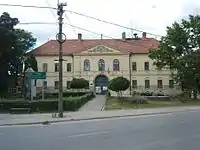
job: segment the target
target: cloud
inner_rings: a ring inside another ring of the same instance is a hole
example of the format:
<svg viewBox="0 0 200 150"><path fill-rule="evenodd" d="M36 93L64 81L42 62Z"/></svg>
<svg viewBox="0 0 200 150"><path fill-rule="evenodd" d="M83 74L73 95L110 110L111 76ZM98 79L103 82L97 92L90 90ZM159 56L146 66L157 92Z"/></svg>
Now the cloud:
<svg viewBox="0 0 200 150"><path fill-rule="evenodd" d="M145 0L103 0L99 1L89 0L67 0L68 6L64 8L71 10L112 22L126 26L130 27L135 28L156 34L164 35L165 33L166 26L170 26L174 21L188 15L192 13L200 13L200 7L197 0L153 0L149 1ZM20 22L57 22L57 13L55 10L47 9L26 8L16 7L0 7L0 13L5 11L11 14L11 16L19 18ZM104 34L110 36L114 38L121 38L121 33L125 31L130 35L131 31L126 29L107 24L97 21L92 20L84 17L73 14L67 12L67 15L70 19L70 23L79 27L88 29L95 32ZM33 34L37 39L37 46L45 42L49 39L55 39L55 36L58 31L57 25L19 25L18 27L22 28L31 32L33 32ZM63 31L66 35L68 39L77 38L77 33L82 33L84 38L100 38L101 36L89 32L83 31L79 29L73 28L67 25L63 25ZM53 0L36 0L32 1L22 0L8 0L4 3L13 4L31 5L44 6L50 6L57 7L57 1ZM69 22L64 15L64 21L68 23ZM131 20L132 24L129 24Z"/></svg>

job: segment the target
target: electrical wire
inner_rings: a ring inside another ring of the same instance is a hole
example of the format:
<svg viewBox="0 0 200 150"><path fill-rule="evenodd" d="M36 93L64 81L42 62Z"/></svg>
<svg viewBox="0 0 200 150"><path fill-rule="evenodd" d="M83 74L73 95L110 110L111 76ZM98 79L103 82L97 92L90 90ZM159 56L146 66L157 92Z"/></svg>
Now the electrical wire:
<svg viewBox="0 0 200 150"><path fill-rule="evenodd" d="M134 42L135 43L125 40L113 38L114 37L110 36L103 34L92 31L88 29L87 29L77 26L67 23L63 23L66 24L67 24L67 25L80 30L92 33L98 35L102 35L104 37L118 41L126 43L140 47L147 48L149 49L149 47L142 45L138 45L138 44ZM41 24L48 25L46 24L50 25L54 25L57 23L53 22L47 22L49 23L45 22L23 22L18 24L25 25L31 25L33 24L38 25L36 24L41 25Z"/></svg>
<svg viewBox="0 0 200 150"><path fill-rule="evenodd" d="M57 17L56 14L52 11L54 10L50 9L51 11L51 12L56 19L57 21ZM45 1L49 8L50 7L51 7L48 1L49 0L45 0Z"/></svg>
<svg viewBox="0 0 200 150"><path fill-rule="evenodd" d="M46 9L56 9L56 10L58 9L54 7L40 6L26 5L12 4L0 4L0 6L4 6L13 7L22 7L33 8Z"/></svg>
<svg viewBox="0 0 200 150"><path fill-rule="evenodd" d="M65 10L68 12L81 16L89 18L95 20L105 23L109 24L123 28L133 31L141 32L145 32L144 31L128 27L115 23L109 21L103 20L98 18L83 14L83 13L76 12L71 10ZM49 7L45 6L37 6L25 5L9 4L0 4L0 6L7 6L22 7L36 8L49 9L53 9L57 10L57 8L56 7L52 7L48 6ZM162 35L155 34L148 32L146 32L147 34L152 35L158 37L162 37Z"/></svg>
<svg viewBox="0 0 200 150"><path fill-rule="evenodd" d="M81 16L95 20L105 23L109 24L123 28L134 31L141 32L146 32L144 31L140 30L128 27L115 23L109 21L103 20L98 18L83 14L84 13L80 13L70 10L65 10L68 12ZM147 32L146 31L147 34L155 36L161 37L163 36L155 34Z"/></svg>
<svg viewBox="0 0 200 150"><path fill-rule="evenodd" d="M67 24L71 26L75 35L77 35L77 33L75 29L75 27L73 27L69 18L66 13L64 15L66 19L67 19L69 23ZM80 40L81 44L86 51L87 49L84 44L83 44ZM94 58L92 57L94 56L90 55L92 59Z"/></svg>

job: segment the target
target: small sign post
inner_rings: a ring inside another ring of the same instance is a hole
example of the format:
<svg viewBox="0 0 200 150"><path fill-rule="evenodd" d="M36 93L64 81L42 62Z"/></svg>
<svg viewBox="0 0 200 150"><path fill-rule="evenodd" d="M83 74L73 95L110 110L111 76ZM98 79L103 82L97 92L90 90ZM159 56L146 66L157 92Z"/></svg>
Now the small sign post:
<svg viewBox="0 0 200 150"><path fill-rule="evenodd" d="M31 79L36 79L34 80L41 79L46 79L46 72L29 72L28 74L28 78Z"/></svg>
<svg viewBox="0 0 200 150"><path fill-rule="evenodd" d="M44 81L46 78L46 72L28 72L28 79L34 80L41 79L42 79L42 100L44 100Z"/></svg>

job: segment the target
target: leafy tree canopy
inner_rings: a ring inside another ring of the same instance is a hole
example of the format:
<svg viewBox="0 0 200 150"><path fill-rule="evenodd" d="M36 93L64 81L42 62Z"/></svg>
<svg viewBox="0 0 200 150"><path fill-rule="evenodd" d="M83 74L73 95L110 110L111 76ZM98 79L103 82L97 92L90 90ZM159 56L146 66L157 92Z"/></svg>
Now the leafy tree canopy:
<svg viewBox="0 0 200 150"><path fill-rule="evenodd" d="M158 49L154 49L150 51L149 56L151 59L155 60L154 64L158 67L160 68L167 67L173 70L172 76L175 81L180 84L185 86L182 86L184 89L197 90L199 84L200 78L200 67L199 69L200 61L200 50L199 52L200 46L200 16L198 15L194 16L190 15L188 20L183 19L180 23L176 22L173 23L171 27L167 27L167 32L166 36L162 37L159 45Z"/></svg>
<svg viewBox="0 0 200 150"><path fill-rule="evenodd" d="M89 88L89 82L86 80L82 78L79 79L75 78L74 78L71 83L71 88L76 89L80 89Z"/></svg>
<svg viewBox="0 0 200 150"><path fill-rule="evenodd" d="M124 91L128 89L130 85L130 83L128 79L123 77L115 77L117 78L113 78L113 79L109 81L109 85L108 88L113 91L117 92Z"/></svg>
<svg viewBox="0 0 200 150"><path fill-rule="evenodd" d="M18 29L14 27L20 22L17 18L12 18L8 13L4 12L0 17L0 67L1 69L0 74L1 78L0 83L0 94L3 93L7 92L8 80L8 76L11 75L17 78L18 74L22 73L23 63L26 59L27 63L31 66L36 66L34 65L38 62L34 62L37 60L32 61L34 56L31 56L27 55L27 51L31 49L35 44L36 40L32 35L33 34L22 29ZM28 58L25 57L29 56L28 57ZM29 64L32 63L34 64Z"/></svg>

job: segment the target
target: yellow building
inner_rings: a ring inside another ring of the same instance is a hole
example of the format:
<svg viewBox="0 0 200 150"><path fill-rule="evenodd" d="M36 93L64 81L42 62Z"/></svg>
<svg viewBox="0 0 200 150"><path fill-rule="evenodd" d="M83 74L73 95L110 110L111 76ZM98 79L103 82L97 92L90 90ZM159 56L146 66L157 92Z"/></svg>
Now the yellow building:
<svg viewBox="0 0 200 150"><path fill-rule="evenodd" d="M128 94L134 91L142 92L147 91L152 91L156 92L161 91L167 94L174 94L181 91L177 86L174 86L173 82L170 77L170 71L162 69L163 70L158 70L153 64L153 62L148 56L149 49L158 47L158 41L155 39L146 37L146 33L142 34L141 38L126 38L125 33L122 34L122 39L82 39L82 35L78 34L78 39L66 40L63 44L63 85L64 89L70 88L70 81L74 78L84 78L89 81L90 85L95 87L96 92L101 92L107 90L108 82L111 79L118 76L123 76L131 81L131 88L127 90L124 94ZM59 69L58 60L58 42L55 40L50 40L44 44L32 51L36 57L38 64L38 70L47 72L47 78L45 82L46 89L58 89L58 80L59 82L58 73Z"/></svg>

